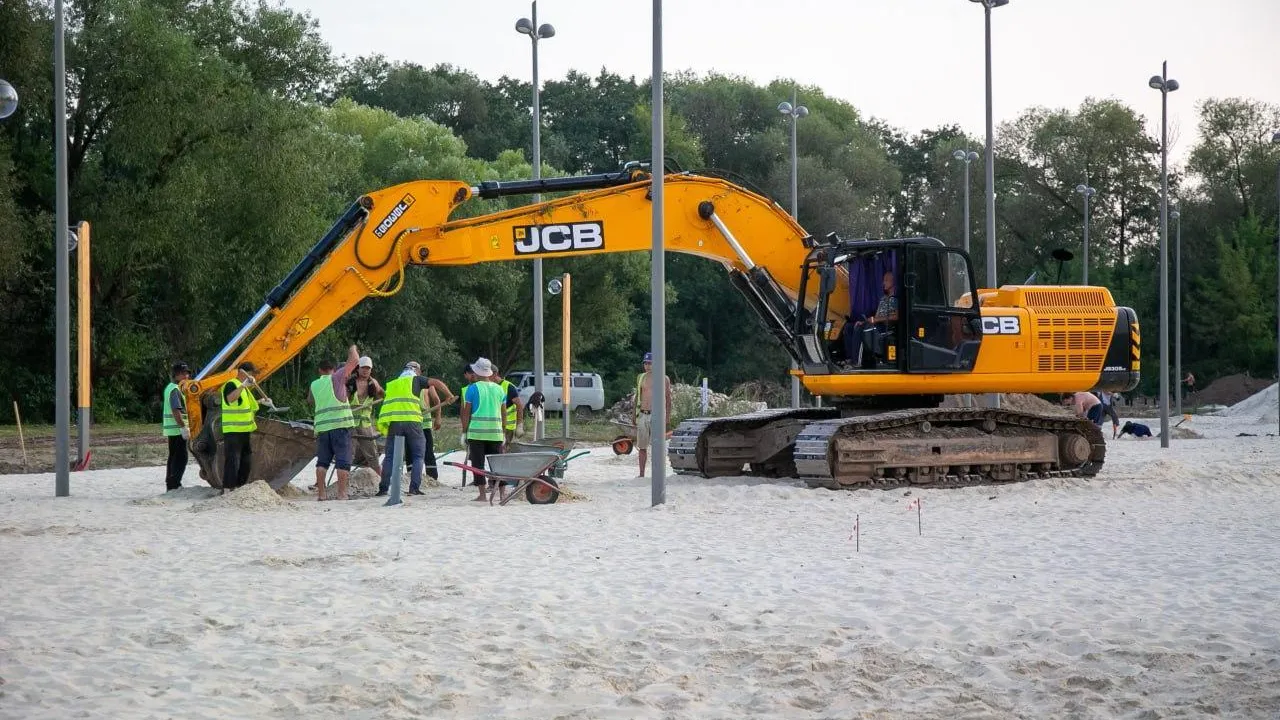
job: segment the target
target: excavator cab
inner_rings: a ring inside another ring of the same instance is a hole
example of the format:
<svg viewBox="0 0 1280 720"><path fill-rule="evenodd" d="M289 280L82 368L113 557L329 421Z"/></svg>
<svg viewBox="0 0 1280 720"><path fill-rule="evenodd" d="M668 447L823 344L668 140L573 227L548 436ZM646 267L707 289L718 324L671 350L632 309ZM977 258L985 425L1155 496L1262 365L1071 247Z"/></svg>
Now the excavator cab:
<svg viewBox="0 0 1280 720"><path fill-rule="evenodd" d="M970 300L977 295L968 255L931 237L889 240L836 241L814 249L807 258L799 294L815 293L815 312L802 314L797 320L796 345L806 374L848 373L967 372L973 370L982 341L982 325L979 310ZM847 277L848 307L835 308L830 305L841 274ZM826 321L818 326L813 318L843 317L841 322Z"/></svg>

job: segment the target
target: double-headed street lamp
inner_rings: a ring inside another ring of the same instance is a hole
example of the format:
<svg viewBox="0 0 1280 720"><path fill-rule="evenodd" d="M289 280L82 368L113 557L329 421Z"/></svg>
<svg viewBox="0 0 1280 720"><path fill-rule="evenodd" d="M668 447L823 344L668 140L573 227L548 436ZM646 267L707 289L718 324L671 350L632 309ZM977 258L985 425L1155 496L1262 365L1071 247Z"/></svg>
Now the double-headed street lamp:
<svg viewBox="0 0 1280 720"><path fill-rule="evenodd" d="M1159 296L1159 362L1160 366L1159 389L1160 394L1161 448L1168 448L1170 444L1169 412L1168 317L1169 300L1168 283L1168 153L1167 108L1168 94L1179 89L1179 82L1167 76L1167 60L1162 65L1162 74L1149 78L1149 86L1162 94L1161 121L1161 184L1159 265L1160 269Z"/></svg>
<svg viewBox="0 0 1280 720"><path fill-rule="evenodd" d="M1083 196L1084 205L1083 226L1083 262L1082 285L1089 285L1089 240L1090 218L1090 200L1096 193L1096 189L1090 187L1085 184L1080 184L1076 186L1075 191Z"/></svg>
<svg viewBox="0 0 1280 720"><path fill-rule="evenodd" d="M779 104L778 109L782 114L790 119L791 202L791 214L798 223L798 165L797 142L797 121L809 114L808 108L798 104L796 91L793 87L793 97L791 102L783 102ZM798 376L793 374L791 380L791 408L800 408L800 382ZM798 365L793 360L792 369L797 369Z"/></svg>
<svg viewBox="0 0 1280 720"><path fill-rule="evenodd" d="M997 288L996 261L994 157L994 140L992 98L991 12L993 8L1007 5L1010 0L969 0L981 4L984 8L985 23L986 81L986 136L985 159L986 202L987 268L987 288Z"/></svg>
<svg viewBox="0 0 1280 720"><path fill-rule="evenodd" d="M549 24L537 25L536 0L532 3L531 18L520 18L515 25L516 31L529 37L532 45L532 179L540 179L540 91L538 71L538 41L555 36L555 28ZM541 395L544 390L543 384L545 367L544 360L544 340L543 267L541 259L533 259L533 340L534 390ZM544 430L542 423L535 422L534 440L542 438ZM540 194L534 194L535 203L541 200Z"/></svg>
<svg viewBox="0 0 1280 720"><path fill-rule="evenodd" d="M964 163L964 198L963 213L964 219L963 246L966 256L970 251L970 163L980 158L977 152L964 149L956 149L952 155L953 159Z"/></svg>

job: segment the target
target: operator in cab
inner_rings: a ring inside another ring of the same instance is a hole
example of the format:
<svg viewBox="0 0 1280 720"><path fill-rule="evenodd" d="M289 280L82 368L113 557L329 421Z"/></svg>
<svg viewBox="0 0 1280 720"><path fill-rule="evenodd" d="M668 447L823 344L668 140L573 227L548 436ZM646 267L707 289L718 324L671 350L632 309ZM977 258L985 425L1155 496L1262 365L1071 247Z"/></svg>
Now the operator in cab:
<svg viewBox="0 0 1280 720"><path fill-rule="evenodd" d="M257 430L256 413L260 405L250 389L258 385L253 375L258 370L252 362L243 362L237 369L237 377L224 384L221 390L221 428L223 436L224 462L222 480L222 493L247 485L252 467L251 436ZM270 398L264 398L264 403L270 405Z"/></svg>

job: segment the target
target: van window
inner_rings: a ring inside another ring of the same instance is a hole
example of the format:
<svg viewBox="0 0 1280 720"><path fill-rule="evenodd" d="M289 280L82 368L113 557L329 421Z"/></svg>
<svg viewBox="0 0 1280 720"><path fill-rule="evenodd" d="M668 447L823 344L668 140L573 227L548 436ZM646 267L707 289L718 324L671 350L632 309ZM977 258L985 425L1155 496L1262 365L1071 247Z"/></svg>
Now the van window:
<svg viewBox="0 0 1280 720"><path fill-rule="evenodd" d="M572 387L593 387L592 378L588 377L572 377Z"/></svg>
<svg viewBox="0 0 1280 720"><path fill-rule="evenodd" d="M562 387L562 378L559 376L555 376L553 379L553 387Z"/></svg>

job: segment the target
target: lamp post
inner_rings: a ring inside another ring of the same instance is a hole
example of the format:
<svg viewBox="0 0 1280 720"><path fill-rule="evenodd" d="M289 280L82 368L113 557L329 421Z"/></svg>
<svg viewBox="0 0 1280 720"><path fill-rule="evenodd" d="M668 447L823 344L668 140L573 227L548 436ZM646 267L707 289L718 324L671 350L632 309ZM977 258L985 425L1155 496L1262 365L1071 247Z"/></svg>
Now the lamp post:
<svg viewBox="0 0 1280 720"><path fill-rule="evenodd" d="M978 152L962 149L956 149L952 155L953 159L964 163L964 198L963 213L964 219L963 246L966 256L970 251L970 164L979 158Z"/></svg>
<svg viewBox="0 0 1280 720"><path fill-rule="evenodd" d="M798 104L796 91L793 87L793 96L791 102L783 102L779 104L778 109L782 114L790 119L791 200L791 214L798 223L798 165L797 142L797 121L809 114L808 108ZM791 408L800 408L800 382L797 375L791 374ZM794 371L798 368L797 362L793 361L791 366Z"/></svg>
<svg viewBox="0 0 1280 720"><path fill-rule="evenodd" d="M1159 397L1161 432L1161 448L1168 448L1170 444L1168 403L1169 387L1168 342L1168 198L1168 178L1167 163L1168 157L1167 106L1168 94L1180 88L1178 82L1167 75L1167 60L1162 65L1162 74L1149 78L1149 86L1160 92L1162 97L1161 118L1161 180L1160 229L1159 336L1159 362L1160 366Z"/></svg>
<svg viewBox="0 0 1280 720"><path fill-rule="evenodd" d="M538 40L555 36L555 28L549 24L537 25L536 0L531 3L531 18L522 18L516 22L516 31L529 37L532 45L532 176L534 180L540 179L540 91L538 71ZM533 356L534 390L542 396L544 389L544 336L543 265L541 259L533 259ZM544 432L543 423L535 420L534 439L542 439ZM534 203L541 202L541 194L534 194Z"/></svg>
<svg viewBox="0 0 1280 720"><path fill-rule="evenodd" d="M651 148L651 243L651 326L652 378L666 378L665 309L665 250L664 227L665 147L663 59L662 0L652 0ZM668 421L665 402L653 402L652 406L651 423L656 432L651 433L651 507L665 503L666 437L665 431Z"/></svg>
<svg viewBox="0 0 1280 720"><path fill-rule="evenodd" d="M1173 376L1175 391L1175 415L1181 419L1182 412L1181 333L1181 304L1180 281L1181 275L1180 236L1180 211L1175 209L1170 211L1170 218L1175 221L1176 228L1174 250L1174 371Z"/></svg>
<svg viewBox="0 0 1280 720"><path fill-rule="evenodd" d="M1277 277L1278 283L1277 296L1277 382L1280 386L1280 164L1278 164L1277 175L1277 200L1278 204L1277 231ZM1280 145L1280 131L1276 131L1273 135L1271 140L1273 144ZM1278 397L1278 409L1280 409L1280 397ZM1278 425L1278 433L1280 433L1280 425Z"/></svg>
<svg viewBox="0 0 1280 720"><path fill-rule="evenodd" d="M1007 5L1010 0L969 0L983 5L985 20L985 46L986 60L985 64L986 80L986 136L985 159L986 190L987 284L989 288L997 288L996 261L994 164L994 141L992 101L991 11L993 8Z"/></svg>
<svg viewBox="0 0 1280 720"><path fill-rule="evenodd" d="M60 497L69 496L70 459L69 454L70 390L69 274L69 249L64 245L69 224L67 147L64 0L55 0L54 60L55 194L55 223L54 230L55 270L55 419L56 431L55 454L55 496Z"/></svg>
<svg viewBox="0 0 1280 720"><path fill-rule="evenodd" d="M18 94L15 88L6 80L0 79L0 119L8 118L16 112L19 102Z"/></svg>
<svg viewBox="0 0 1280 720"><path fill-rule="evenodd" d="M1083 265L1082 280L1082 285L1089 285L1089 233L1090 225L1089 204L1090 200L1096 193L1096 189L1090 187L1085 184L1080 184L1076 186L1075 191L1083 196L1084 205L1083 228L1083 254L1082 261Z"/></svg>

